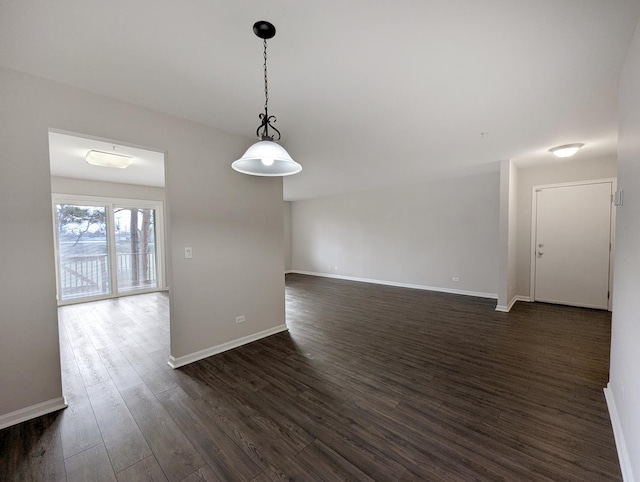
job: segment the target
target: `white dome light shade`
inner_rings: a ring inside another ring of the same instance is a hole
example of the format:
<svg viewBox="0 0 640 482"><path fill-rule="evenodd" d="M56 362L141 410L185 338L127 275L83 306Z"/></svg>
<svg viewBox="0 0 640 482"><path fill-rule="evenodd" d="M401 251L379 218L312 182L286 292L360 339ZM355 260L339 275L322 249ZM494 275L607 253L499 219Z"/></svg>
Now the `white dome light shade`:
<svg viewBox="0 0 640 482"><path fill-rule="evenodd" d="M231 167L235 170L245 174L259 176L284 176L296 174L302 170L302 166L293 160L284 148L275 142L268 140L262 140L250 146L241 158L233 162Z"/></svg>
<svg viewBox="0 0 640 482"><path fill-rule="evenodd" d="M585 145L581 143L574 143L576 144L571 144L554 147L548 151L551 152L557 157L562 158L570 157L574 155L580 148Z"/></svg>
<svg viewBox="0 0 640 482"><path fill-rule="evenodd" d="M94 150L90 150L86 155L86 159L87 163L97 166L124 169L130 166L133 161L133 157L129 156Z"/></svg>

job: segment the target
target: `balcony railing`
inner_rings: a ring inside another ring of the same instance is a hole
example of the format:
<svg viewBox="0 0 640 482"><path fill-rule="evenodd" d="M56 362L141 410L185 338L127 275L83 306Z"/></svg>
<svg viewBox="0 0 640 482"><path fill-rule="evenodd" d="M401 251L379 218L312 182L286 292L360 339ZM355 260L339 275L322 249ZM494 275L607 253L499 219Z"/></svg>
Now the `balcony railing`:
<svg viewBox="0 0 640 482"><path fill-rule="evenodd" d="M60 290L63 300L84 297L90 297L110 294L109 264L107 255L86 255L82 256L68 256L60 258ZM157 266L155 253L121 253L116 255L116 263L118 286L118 291L126 291L149 288L157 286Z"/></svg>

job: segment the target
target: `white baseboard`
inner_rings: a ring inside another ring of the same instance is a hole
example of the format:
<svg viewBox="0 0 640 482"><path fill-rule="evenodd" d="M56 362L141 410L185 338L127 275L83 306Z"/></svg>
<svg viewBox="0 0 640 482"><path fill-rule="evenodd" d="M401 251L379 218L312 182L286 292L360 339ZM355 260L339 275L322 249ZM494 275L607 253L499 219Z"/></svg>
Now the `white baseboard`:
<svg viewBox="0 0 640 482"><path fill-rule="evenodd" d="M68 405L65 397L59 397L11 412L0 416L0 430L8 427L52 412L66 408Z"/></svg>
<svg viewBox="0 0 640 482"><path fill-rule="evenodd" d="M238 347L287 330L287 325L284 324L253 334L243 337L218 345L187 355L176 358L172 356L169 357L168 364L171 368L177 368L200 360Z"/></svg>
<svg viewBox="0 0 640 482"><path fill-rule="evenodd" d="M360 282L415 289L440 292L493 299L497 299L497 295L493 293L488 293L454 289L422 285L396 282L372 279L347 276L332 274L294 270L289 272L292 273L338 279Z"/></svg>
<svg viewBox="0 0 640 482"><path fill-rule="evenodd" d="M606 388L604 388L604 392L612 425L619 461L624 482L633 482L635 481L631 465L631 461L625 441L621 423L619 418L612 387L611 387L609 382Z"/></svg>
<svg viewBox="0 0 640 482"><path fill-rule="evenodd" d="M503 312L508 312L510 311L517 301L530 302L530 297L526 296L518 295L514 297L511 300L508 305L497 305L495 309L496 311Z"/></svg>

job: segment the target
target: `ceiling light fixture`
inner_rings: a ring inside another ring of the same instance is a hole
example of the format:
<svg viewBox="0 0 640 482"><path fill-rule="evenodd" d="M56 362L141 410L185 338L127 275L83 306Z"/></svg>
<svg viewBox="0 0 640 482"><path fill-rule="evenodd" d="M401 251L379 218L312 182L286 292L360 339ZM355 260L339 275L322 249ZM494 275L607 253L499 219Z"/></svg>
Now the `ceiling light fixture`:
<svg viewBox="0 0 640 482"><path fill-rule="evenodd" d="M581 143L575 143L573 144L569 144L556 147L549 149L549 152L553 153L557 157L561 158L565 158L573 156L580 148L585 145Z"/></svg>
<svg viewBox="0 0 640 482"><path fill-rule="evenodd" d="M276 32L275 27L267 21L257 21L253 27L254 34L263 39L264 55L264 84L265 96L264 113L259 114L261 123L256 132L260 141L249 147L242 157L232 163L232 168L237 171L246 174L258 176L286 176L296 174L302 170L302 166L291 158L285 149L276 142L280 140L282 134L271 124L277 120L275 116L269 116L268 109L267 52L267 39L273 38ZM274 135L269 135L269 129L274 130Z"/></svg>
<svg viewBox="0 0 640 482"><path fill-rule="evenodd" d="M94 150L90 150L86 155L86 161L90 164L97 166L124 169L130 166L133 161L133 157L129 156Z"/></svg>

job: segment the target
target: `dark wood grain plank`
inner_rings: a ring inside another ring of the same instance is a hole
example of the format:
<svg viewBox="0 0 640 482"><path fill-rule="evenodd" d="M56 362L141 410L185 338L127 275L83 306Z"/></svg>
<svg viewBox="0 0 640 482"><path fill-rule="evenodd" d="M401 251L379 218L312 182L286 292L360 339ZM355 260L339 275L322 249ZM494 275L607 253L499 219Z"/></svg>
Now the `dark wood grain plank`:
<svg viewBox="0 0 640 482"><path fill-rule="evenodd" d="M13 481L66 481L66 473L64 463L62 445L59 432L59 411L9 427L0 431L0 480Z"/></svg>
<svg viewBox="0 0 640 482"><path fill-rule="evenodd" d="M167 482L168 480L154 456L150 456L130 466L117 474L117 478L118 482L142 481L155 482Z"/></svg>
<svg viewBox="0 0 640 482"><path fill-rule="evenodd" d="M273 482L271 478L266 474L265 473L261 473L251 480L251 482Z"/></svg>
<svg viewBox="0 0 640 482"><path fill-rule="evenodd" d="M80 374L71 376L67 375L63 377L63 386L68 407L60 413L60 432L63 449L64 457L68 458L98 444L102 444L103 440L87 393Z"/></svg>
<svg viewBox="0 0 640 482"><path fill-rule="evenodd" d="M273 431L265 429L264 419L255 421L243 415L229 399L224 397L208 397L194 400L195 405L201 413L207 414L211 418L216 420L222 429L245 453L253 462L272 478L288 480L306 480L304 468L297 461L295 455L302 448L287 437L282 437L282 432L277 428Z"/></svg>
<svg viewBox="0 0 640 482"><path fill-rule="evenodd" d="M298 453L297 457L304 466L308 473L319 480L342 480L373 481L373 479L360 470L339 454L323 443L319 440L315 440L302 451Z"/></svg>
<svg viewBox="0 0 640 482"><path fill-rule="evenodd" d="M129 466L153 454L115 385L112 381L105 383L87 387L88 394L106 447L115 472L119 472Z"/></svg>
<svg viewBox="0 0 640 482"><path fill-rule="evenodd" d="M121 391L143 383L142 379L128 360L116 346L104 348L98 348L96 350L103 364L117 388Z"/></svg>
<svg viewBox="0 0 640 482"><path fill-rule="evenodd" d="M245 452L227 435L218 422L207 413L202 411L191 398L180 387L160 393L157 397L167 411L197 449L210 468L220 480L249 480L262 471Z"/></svg>
<svg viewBox="0 0 640 482"><path fill-rule="evenodd" d="M115 482L116 478L110 462L108 454L104 444L100 444L90 448L82 452L65 459L65 464L68 482Z"/></svg>
<svg viewBox="0 0 640 482"><path fill-rule="evenodd" d="M169 481L180 481L206 463L202 458L178 426L155 397L149 388L144 385L141 385L122 391L122 395L130 411L157 459Z"/></svg>
<svg viewBox="0 0 640 482"><path fill-rule="evenodd" d="M162 366L158 365L141 347L128 338L127 340L119 344L119 348L122 353L127 359L147 386L156 394L177 386L176 376L171 370L166 363Z"/></svg>
<svg viewBox="0 0 640 482"><path fill-rule="evenodd" d="M205 465L189 476L181 482L226 482L234 479L225 479L219 478L209 466ZM236 479L239 480L245 480L243 479Z"/></svg>
<svg viewBox="0 0 640 482"><path fill-rule="evenodd" d="M105 368L95 348L90 344L84 344L86 345L77 346L73 348L76 359L77 365L84 381L85 386L89 387L89 386L106 382L111 380L109 374Z"/></svg>

